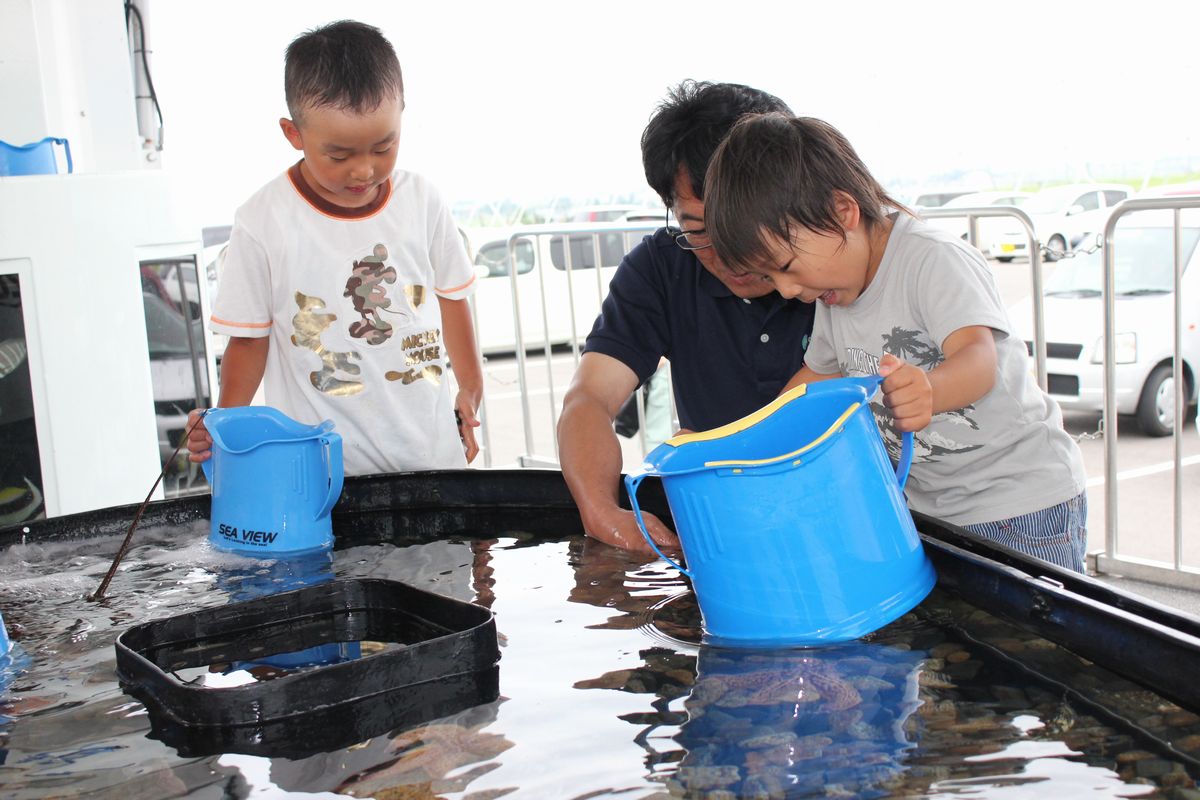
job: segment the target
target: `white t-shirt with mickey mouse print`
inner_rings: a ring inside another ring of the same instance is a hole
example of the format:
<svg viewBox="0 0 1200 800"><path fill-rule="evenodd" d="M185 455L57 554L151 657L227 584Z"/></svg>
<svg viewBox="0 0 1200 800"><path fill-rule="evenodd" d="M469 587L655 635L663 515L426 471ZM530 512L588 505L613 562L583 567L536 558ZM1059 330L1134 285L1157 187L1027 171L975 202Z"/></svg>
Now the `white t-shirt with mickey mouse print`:
<svg viewBox="0 0 1200 800"><path fill-rule="evenodd" d="M259 190L237 211L209 326L213 332L243 338L271 338L263 385L265 402L300 422L313 425L330 418L343 442L346 475L465 467L465 459L453 413L438 297L463 300L474 291L474 272L453 217L434 187L418 174L397 170L372 203L357 209L342 208L320 198L302 178L298 164Z"/></svg>

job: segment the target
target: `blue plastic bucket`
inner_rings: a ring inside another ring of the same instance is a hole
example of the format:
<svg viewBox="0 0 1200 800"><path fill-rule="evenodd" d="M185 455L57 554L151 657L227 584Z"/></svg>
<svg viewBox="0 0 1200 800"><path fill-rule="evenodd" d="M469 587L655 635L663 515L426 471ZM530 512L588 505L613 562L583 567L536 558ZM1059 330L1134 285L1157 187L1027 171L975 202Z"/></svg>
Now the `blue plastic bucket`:
<svg viewBox="0 0 1200 800"><path fill-rule="evenodd" d="M674 437L650 452L640 472L625 477L629 497L645 538L664 559L646 531L635 493L646 475L660 475L689 568L675 565L691 579L702 615L706 640L718 644L769 646L822 644L856 639L891 622L925 598L937 579L926 557L902 493L911 461L912 437L907 433L899 466L893 470L869 405L881 377L834 379L794 388L757 412L720 428Z"/></svg>
<svg viewBox="0 0 1200 800"><path fill-rule="evenodd" d="M319 549L266 563L256 560L250 564L222 571L218 574L217 587L229 593L229 602L244 602L279 593L332 582L335 578L332 551ZM230 664L227 671L244 670L253 672L259 667L288 670L295 670L356 660L361 657L361 642L329 642L288 652L263 654L251 661L238 661Z"/></svg>
<svg viewBox="0 0 1200 800"><path fill-rule="evenodd" d="M305 425L268 406L210 409L204 419L213 442L211 459L201 463L212 488L210 541L219 548L268 556L332 547L333 539L330 513L341 492L343 480L342 440L328 420L316 426Z"/></svg>
<svg viewBox="0 0 1200 800"><path fill-rule="evenodd" d="M0 176L16 176L50 174L59 173L53 145L61 145L64 149L68 173L74 172L68 139L47 136L41 141L19 146L0 141Z"/></svg>

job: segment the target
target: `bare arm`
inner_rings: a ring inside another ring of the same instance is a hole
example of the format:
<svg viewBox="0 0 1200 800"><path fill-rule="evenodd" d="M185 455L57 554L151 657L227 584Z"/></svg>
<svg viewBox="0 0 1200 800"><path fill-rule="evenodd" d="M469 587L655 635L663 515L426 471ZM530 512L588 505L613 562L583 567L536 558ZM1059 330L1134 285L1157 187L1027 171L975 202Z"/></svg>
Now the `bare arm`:
<svg viewBox="0 0 1200 800"><path fill-rule="evenodd" d="M461 419L460 432L463 438L468 463L474 460L479 450L474 429L480 425L477 415L483 392L483 379L480 357L475 338L468 300L449 300L439 296L438 298L442 319L445 345L458 387L454 405Z"/></svg>
<svg viewBox="0 0 1200 800"><path fill-rule="evenodd" d="M830 379L840 377L839 373L827 374L817 373L805 365L788 381L781 393L788 391L802 384L812 383Z"/></svg>
<svg viewBox="0 0 1200 800"><path fill-rule="evenodd" d="M584 353L565 398L557 432L560 458L565 479L578 506L587 534L600 541L629 550L651 552L638 528L632 513L619 507L618 490L622 466L622 454L612 423L620 407L637 386L637 375L620 361L600 353ZM657 544L677 547L677 539L662 522L650 514L644 514L645 524Z"/></svg>
<svg viewBox="0 0 1200 800"><path fill-rule="evenodd" d="M880 374L886 376L883 383L884 403L891 409L900 431L920 431L929 424L932 415L962 408L980 399L994 387L996 375L997 359L994 336L990 328L983 326L968 326L955 331L942 342L944 361L928 373L891 355L885 355L880 364Z"/></svg>
<svg viewBox="0 0 1200 800"><path fill-rule="evenodd" d="M269 347L269 337L251 338L233 337L229 341L222 357L220 390L218 408L245 406L250 404L263 378ZM196 422L200 410L193 410L188 417L188 428L190 432L188 440L189 459L195 463L209 459L212 441L202 421Z"/></svg>

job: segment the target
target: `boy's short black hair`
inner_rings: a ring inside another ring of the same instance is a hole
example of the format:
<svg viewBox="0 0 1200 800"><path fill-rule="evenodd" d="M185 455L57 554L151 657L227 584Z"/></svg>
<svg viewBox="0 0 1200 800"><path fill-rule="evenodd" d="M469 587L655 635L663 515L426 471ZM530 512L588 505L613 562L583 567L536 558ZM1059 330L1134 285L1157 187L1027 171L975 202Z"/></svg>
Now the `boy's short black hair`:
<svg viewBox="0 0 1200 800"><path fill-rule="evenodd" d="M713 157L708 170L705 221L717 254L727 265L736 269L760 269L768 251L768 238L776 237L788 242L796 226L846 237L835 207L835 191L853 198L868 229L883 223L888 207L905 210L875 179L844 136L832 126L818 119L771 113L745 117L734 126Z"/></svg>
<svg viewBox="0 0 1200 800"><path fill-rule="evenodd" d="M739 84L701 82L686 80L670 90L666 99L660 103L643 132L641 142L644 168L647 182L669 208L675 201L675 183L681 166L689 176L692 192L702 200L705 196L704 183L706 170L717 146L738 119L747 114L771 112L791 113L789 107L780 99L768 93Z"/></svg>
<svg viewBox="0 0 1200 800"><path fill-rule="evenodd" d="M295 38L287 48L285 60L285 99L293 121L298 121L306 108L329 107L363 113L372 111L393 96L403 101L403 81L399 62L393 47L378 28L353 20L342 20L306 32Z"/></svg>

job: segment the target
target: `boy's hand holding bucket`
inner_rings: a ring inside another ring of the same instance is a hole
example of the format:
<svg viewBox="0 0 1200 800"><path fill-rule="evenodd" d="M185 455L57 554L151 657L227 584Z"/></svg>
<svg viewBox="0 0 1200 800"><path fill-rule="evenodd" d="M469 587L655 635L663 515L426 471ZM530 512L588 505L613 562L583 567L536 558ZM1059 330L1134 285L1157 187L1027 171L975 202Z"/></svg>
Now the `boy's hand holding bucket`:
<svg viewBox="0 0 1200 800"><path fill-rule="evenodd" d="M212 439L205 425L203 418L205 409L193 409L188 413L187 422L187 447L189 451L189 461L199 463L208 460L211 456Z"/></svg>
<svg viewBox="0 0 1200 800"><path fill-rule="evenodd" d="M880 362L878 374L884 378L882 385L883 403L890 409L895 420L897 430L903 432L914 432L922 430L930 423L933 411L932 390L929 376L925 371L890 354L884 354Z"/></svg>

